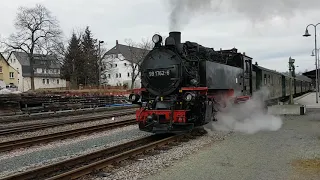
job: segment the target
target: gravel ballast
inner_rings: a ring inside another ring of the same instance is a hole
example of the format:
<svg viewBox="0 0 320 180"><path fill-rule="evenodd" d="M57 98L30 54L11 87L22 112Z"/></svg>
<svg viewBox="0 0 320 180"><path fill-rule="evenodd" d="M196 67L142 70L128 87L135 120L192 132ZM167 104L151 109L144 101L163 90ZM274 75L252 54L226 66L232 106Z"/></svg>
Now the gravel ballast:
<svg viewBox="0 0 320 180"><path fill-rule="evenodd" d="M72 157L84 154L96 150L101 149L105 147L110 147L136 139L148 136L150 135L150 133L146 133L138 130L137 125L129 126L108 131L101 133L97 133L87 137L86 136L78 138L72 140L68 140L57 142L50 143L50 144L34 148L32 148L22 151L16 151L15 153L3 154L0 158L0 173L1 171L0 177L8 174L12 171L23 171L23 170L43 165L49 163L66 159Z"/></svg>
<svg viewBox="0 0 320 180"><path fill-rule="evenodd" d="M215 142L224 140L228 136L232 133L226 132L214 132L216 133L211 133L195 139L192 139L187 142L181 142L179 145L171 147L170 149L159 150L155 150L156 155L143 155L140 157L136 157L136 160L130 161L124 161L120 168L113 170L115 171L104 172L93 176L89 175L81 178L82 180L87 179L103 180L110 179L114 180L127 179L139 179L150 174L154 174L162 169L172 165L175 162L188 155L194 154L198 152L201 148L207 145ZM99 177L104 176L106 177Z"/></svg>

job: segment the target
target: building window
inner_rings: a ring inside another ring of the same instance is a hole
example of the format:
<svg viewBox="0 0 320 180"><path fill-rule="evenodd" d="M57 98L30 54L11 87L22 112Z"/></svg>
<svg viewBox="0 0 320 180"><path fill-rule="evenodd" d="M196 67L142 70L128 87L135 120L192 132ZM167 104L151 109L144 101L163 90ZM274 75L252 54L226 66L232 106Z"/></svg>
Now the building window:
<svg viewBox="0 0 320 180"><path fill-rule="evenodd" d="M115 67L117 67L117 64L115 64Z"/></svg>
<svg viewBox="0 0 320 180"><path fill-rule="evenodd" d="M116 72L116 78L118 78L118 74Z"/></svg>
<svg viewBox="0 0 320 180"><path fill-rule="evenodd" d="M279 79L279 83L278 83L280 86L281 82L281 76Z"/></svg>
<svg viewBox="0 0 320 180"><path fill-rule="evenodd" d="M267 82L267 77L265 73L264 75L264 83L266 86Z"/></svg>
<svg viewBox="0 0 320 180"><path fill-rule="evenodd" d="M9 76L10 78L14 78L14 72L9 72Z"/></svg>
<svg viewBox="0 0 320 180"><path fill-rule="evenodd" d="M57 79L57 84L59 84L59 79Z"/></svg>
<svg viewBox="0 0 320 180"><path fill-rule="evenodd" d="M48 73L48 71L50 70L46 69L46 73Z"/></svg>
<svg viewBox="0 0 320 180"><path fill-rule="evenodd" d="M42 67L42 73L46 72L45 71Z"/></svg>
<svg viewBox="0 0 320 180"><path fill-rule="evenodd" d="M128 71L127 76L130 77L130 73Z"/></svg>
<svg viewBox="0 0 320 180"><path fill-rule="evenodd" d="M119 78L121 78L121 73L119 73Z"/></svg>
<svg viewBox="0 0 320 180"><path fill-rule="evenodd" d="M2 66L0 66L0 73L2 73Z"/></svg>
<svg viewBox="0 0 320 180"><path fill-rule="evenodd" d="M43 83L44 85L45 83L45 79L42 79Z"/></svg>
<svg viewBox="0 0 320 180"><path fill-rule="evenodd" d="M47 84L49 84L49 79L47 79Z"/></svg>
<svg viewBox="0 0 320 180"><path fill-rule="evenodd" d="M108 78L111 78L111 74L108 74Z"/></svg>
<svg viewBox="0 0 320 180"><path fill-rule="evenodd" d="M124 63L124 66L127 66L127 63Z"/></svg>

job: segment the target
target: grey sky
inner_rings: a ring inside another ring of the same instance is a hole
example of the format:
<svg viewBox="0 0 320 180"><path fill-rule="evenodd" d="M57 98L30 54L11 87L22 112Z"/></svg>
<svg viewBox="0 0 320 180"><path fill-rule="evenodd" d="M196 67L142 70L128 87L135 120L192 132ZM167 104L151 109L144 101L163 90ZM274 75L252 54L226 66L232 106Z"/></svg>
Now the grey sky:
<svg viewBox="0 0 320 180"><path fill-rule="evenodd" d="M86 25L90 26L95 38L106 41L108 49L113 48L117 39L122 44L127 37L139 42L143 38L151 38L154 33L159 33L164 36L168 36L171 22L170 18L171 10L177 5L183 7L178 19L180 24L175 28L182 31L182 41L195 41L202 45L219 49L231 48L236 47L240 52L245 52L261 65L279 71L286 71L289 55L296 59L297 71L301 71L314 69L314 57L309 56L314 46L314 29L309 27L310 37L306 38L302 36L307 24L320 22L319 0L306 0L302 1L294 0L242 0L241 3L236 3L240 0L136 0L16 0L3 1L0 7L1 37L6 37L14 30L13 21L19 6L34 6L36 2L45 5L60 22L65 38L69 38L73 30L82 30ZM209 3L213 3L213 8L208 8Z"/></svg>

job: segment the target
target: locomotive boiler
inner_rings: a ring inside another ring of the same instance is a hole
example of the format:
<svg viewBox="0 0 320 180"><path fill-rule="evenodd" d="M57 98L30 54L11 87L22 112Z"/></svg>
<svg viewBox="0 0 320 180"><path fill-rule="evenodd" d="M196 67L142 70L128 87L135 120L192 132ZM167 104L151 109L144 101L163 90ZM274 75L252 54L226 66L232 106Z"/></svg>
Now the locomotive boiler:
<svg viewBox="0 0 320 180"><path fill-rule="evenodd" d="M181 43L181 32L170 32L164 43L162 37L156 33L153 37L154 47L146 56L143 60L140 66L141 76L141 89L137 89L129 97L133 104L140 104L141 108L136 113L136 117L140 130L154 133L181 132L189 131L197 126L201 126L209 122L214 120L215 113L226 104L226 99L231 100L235 102L248 99L251 94L253 89L252 78L252 59L244 54L238 53L237 49L223 50L217 50L205 47L197 43L188 41Z"/></svg>

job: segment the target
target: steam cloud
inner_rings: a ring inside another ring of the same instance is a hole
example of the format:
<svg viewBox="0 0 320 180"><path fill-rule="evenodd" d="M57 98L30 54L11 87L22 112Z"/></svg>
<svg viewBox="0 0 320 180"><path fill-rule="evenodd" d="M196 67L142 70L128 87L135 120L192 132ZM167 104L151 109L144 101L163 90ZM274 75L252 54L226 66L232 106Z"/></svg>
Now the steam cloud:
<svg viewBox="0 0 320 180"><path fill-rule="evenodd" d="M320 0L303 0L305 1L297 0L167 0L171 12L170 15L170 27L169 27L171 31L181 31L184 26L188 24L192 17L202 14L207 13L224 13L233 12L238 13L243 15L253 22L261 22L270 20L276 17L287 19L299 13L303 13L310 10L317 10L320 6Z"/></svg>
<svg viewBox="0 0 320 180"><path fill-rule="evenodd" d="M253 134L262 131L276 131L280 129L283 123L281 118L263 112L263 102L268 96L269 92L267 88L262 88L261 90L255 93L251 99L244 103L235 105L230 104L222 111L217 113L215 117L216 117L217 121L205 125L205 129L210 133L212 130L221 131L229 131L240 132L249 134Z"/></svg>

